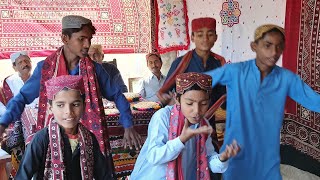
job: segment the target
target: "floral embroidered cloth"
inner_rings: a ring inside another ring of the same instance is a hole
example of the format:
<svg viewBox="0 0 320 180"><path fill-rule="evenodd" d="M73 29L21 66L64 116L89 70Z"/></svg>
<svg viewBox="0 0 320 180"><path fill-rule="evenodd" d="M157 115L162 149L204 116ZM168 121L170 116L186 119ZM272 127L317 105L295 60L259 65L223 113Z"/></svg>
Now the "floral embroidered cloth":
<svg viewBox="0 0 320 180"><path fill-rule="evenodd" d="M190 42L188 30L188 20L187 11L186 0L157 0L156 5L156 12L157 18L156 22L157 26L156 31L157 36L156 45L157 48L160 53L163 53L175 50L184 50L188 49Z"/></svg>

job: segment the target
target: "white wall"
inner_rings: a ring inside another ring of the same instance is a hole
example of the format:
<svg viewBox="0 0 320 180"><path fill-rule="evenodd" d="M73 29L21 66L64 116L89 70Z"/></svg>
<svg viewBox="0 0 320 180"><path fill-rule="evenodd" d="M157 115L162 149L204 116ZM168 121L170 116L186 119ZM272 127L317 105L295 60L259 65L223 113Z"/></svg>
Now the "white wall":
<svg viewBox="0 0 320 180"><path fill-rule="evenodd" d="M217 21L217 29L218 39L213 48L212 51L224 56L227 61L233 62L237 62L246 60L255 57L255 53L251 51L250 47L250 43L253 39L254 30L259 26L263 24L270 23L276 24L284 28L285 13L286 5L286 0L260 1L236 0L232 1L237 3L238 1L241 13L239 23L229 27L226 25L222 25L221 22L220 12L222 9L222 3L226 2L226 0L187 0L188 13L189 21L189 29L191 29L191 23L192 19L202 17L214 17ZM192 42L190 49L194 49L194 45ZM181 54L185 54L185 50L178 53ZM282 65L281 61L277 64Z"/></svg>
<svg viewBox="0 0 320 180"><path fill-rule="evenodd" d="M114 58L118 59L117 60L117 66L120 71L125 83L127 84L128 82L127 78L132 77L142 77L146 76L149 71L147 67L145 58L145 54L106 54L104 60L106 61L110 61ZM4 60L0 60L0 80L2 80L9 75L13 74L15 72L12 67L12 64L9 58ZM38 62L45 59L45 57L38 57L36 58L31 58L32 61L33 71L36 66L37 62Z"/></svg>

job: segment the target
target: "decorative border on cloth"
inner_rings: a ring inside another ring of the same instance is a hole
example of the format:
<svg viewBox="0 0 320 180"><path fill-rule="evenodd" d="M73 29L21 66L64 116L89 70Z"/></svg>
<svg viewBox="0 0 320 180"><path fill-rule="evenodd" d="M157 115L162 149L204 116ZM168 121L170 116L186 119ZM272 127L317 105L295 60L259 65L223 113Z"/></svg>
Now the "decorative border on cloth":
<svg viewBox="0 0 320 180"><path fill-rule="evenodd" d="M80 15L91 19L97 31L92 40L93 44L102 44L105 53L145 53L149 52L151 42L150 21L150 2L147 0L94 0L85 2L73 0L40 1L35 0L5 1L0 1L0 59L9 59L10 53L25 50L29 51L31 57L45 57L49 55L62 45L60 36L61 32L61 18L67 15Z"/></svg>
<svg viewBox="0 0 320 180"><path fill-rule="evenodd" d="M281 132L281 144L284 145L290 145L297 149L298 150L306 154L319 161L320 161L320 138L319 133L318 133L310 128L304 126L299 123L295 122L291 119L284 119L283 126Z"/></svg>
<svg viewBox="0 0 320 180"><path fill-rule="evenodd" d="M283 66L298 74L302 79L316 91L320 93L320 73L319 69L320 65L320 35L319 37L320 30L318 29L320 21L319 13L320 4L318 1L308 0L298 0L294 1L287 1L286 8L285 32L286 38L286 47L283 56ZM311 111L298 104L290 99L287 100L286 110L284 122L281 134L281 143L284 144L289 145L319 161L320 161L320 136L319 138L320 130L320 114Z"/></svg>
<svg viewBox="0 0 320 180"><path fill-rule="evenodd" d="M189 48L190 42L188 27L188 20L186 0L174 0L176 1L168 0L155 0L156 18L156 46L159 53L165 53L171 51L182 50L186 50Z"/></svg>
<svg viewBox="0 0 320 180"><path fill-rule="evenodd" d="M157 40L156 33L157 29L155 28L157 28L156 21L156 8L155 3L157 3L153 0L150 0L150 10L151 14L150 18L151 30L151 48L150 52L152 52L153 49L157 49L157 45L156 44Z"/></svg>

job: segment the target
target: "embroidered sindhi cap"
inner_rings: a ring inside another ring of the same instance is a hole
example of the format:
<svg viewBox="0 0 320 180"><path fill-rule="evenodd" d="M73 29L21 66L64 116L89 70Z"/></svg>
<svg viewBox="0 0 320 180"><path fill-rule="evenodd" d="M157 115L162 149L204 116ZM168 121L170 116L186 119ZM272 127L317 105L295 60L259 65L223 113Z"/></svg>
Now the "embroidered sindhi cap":
<svg viewBox="0 0 320 180"><path fill-rule="evenodd" d="M81 28L82 25L92 23L91 20L81 16L75 15L69 15L62 18L62 29L68 29L77 28L75 29Z"/></svg>
<svg viewBox="0 0 320 180"><path fill-rule="evenodd" d="M182 94L187 90L196 84L202 89L208 92L211 92L212 88L212 77L208 75L200 73L194 72L191 72L187 73L183 73L176 76L176 92L180 94Z"/></svg>
<svg viewBox="0 0 320 180"><path fill-rule="evenodd" d="M59 92L65 88L67 88L71 90L75 90L79 91L81 95L85 93L83 80L82 76L76 75L77 76L71 75L64 75L62 76L54 77L45 82L46 89L47 93L47 96L49 100L53 100L55 95Z"/></svg>
<svg viewBox="0 0 320 180"><path fill-rule="evenodd" d="M216 30L216 20L213 18L207 17L203 17L205 18L201 18L193 19L191 23L192 28L192 32L195 32L202 28L206 27L207 28L211 30Z"/></svg>
<svg viewBox="0 0 320 180"><path fill-rule="evenodd" d="M26 51L19 51L21 52L12 53L10 56L11 62L14 63L15 63L16 59L21 56L28 56L29 58L28 52Z"/></svg>
<svg viewBox="0 0 320 180"><path fill-rule="evenodd" d="M268 32L273 29L278 29L283 35L285 38L285 33L284 28L281 27L273 24L264 24L266 25L262 25L258 27L255 31L254 36L254 41L258 40L258 39L262 38L265 33Z"/></svg>

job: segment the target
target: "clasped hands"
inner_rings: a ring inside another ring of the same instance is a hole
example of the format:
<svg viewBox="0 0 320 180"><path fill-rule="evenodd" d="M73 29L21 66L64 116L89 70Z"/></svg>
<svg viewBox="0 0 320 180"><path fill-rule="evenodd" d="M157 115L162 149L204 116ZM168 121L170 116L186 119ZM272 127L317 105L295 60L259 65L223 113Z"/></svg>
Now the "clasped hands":
<svg viewBox="0 0 320 180"><path fill-rule="evenodd" d="M181 133L179 137L182 143L184 143L186 142L193 137L199 134L206 134L211 135L214 130L213 130L212 126L208 125L205 125L195 129L190 128L191 123L185 118L185 121L184 126ZM241 148L240 147L236 141L237 140L233 140L232 144L226 145L226 146L225 150L221 153L219 158L221 162L227 161L228 159L237 155Z"/></svg>

